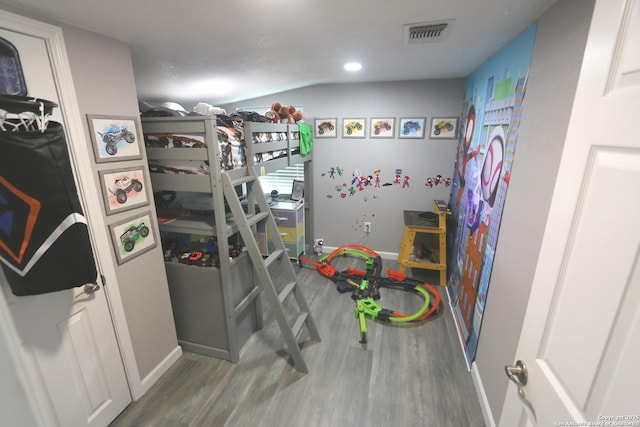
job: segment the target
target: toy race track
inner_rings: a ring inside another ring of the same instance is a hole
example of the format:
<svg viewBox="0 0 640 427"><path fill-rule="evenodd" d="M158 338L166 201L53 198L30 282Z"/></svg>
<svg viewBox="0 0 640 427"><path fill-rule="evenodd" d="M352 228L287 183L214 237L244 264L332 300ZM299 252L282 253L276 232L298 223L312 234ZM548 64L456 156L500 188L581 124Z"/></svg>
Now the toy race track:
<svg viewBox="0 0 640 427"><path fill-rule="evenodd" d="M351 298L356 302L355 311L355 316L359 321L361 336L360 343L365 347L367 343L366 317L383 322L395 322L400 323L417 322L439 313L441 309L439 292L432 284L409 278L405 274L386 268L387 277L381 276L382 264L381 257L374 251L364 246L358 245L346 245L336 249L329 254L321 257L317 261L301 256L299 262L314 265L319 273L336 284L336 288L339 293L351 293ZM380 288L395 289L415 293L425 301L415 313L407 314L385 308L376 302L380 297ZM363 259L367 271L363 271L350 267L343 271L337 271L331 264L332 260L339 256L349 256Z"/></svg>

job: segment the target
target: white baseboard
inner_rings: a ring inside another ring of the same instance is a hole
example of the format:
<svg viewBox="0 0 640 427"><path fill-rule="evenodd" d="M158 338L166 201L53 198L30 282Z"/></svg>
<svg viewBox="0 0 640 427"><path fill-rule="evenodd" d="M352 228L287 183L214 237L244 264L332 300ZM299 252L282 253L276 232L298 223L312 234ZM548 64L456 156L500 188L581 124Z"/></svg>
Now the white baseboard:
<svg viewBox="0 0 640 427"><path fill-rule="evenodd" d="M484 420L487 427L496 427L493 415L487 398L477 366L475 362L473 362L471 368L471 373L479 400L481 405Z"/></svg>
<svg viewBox="0 0 640 427"><path fill-rule="evenodd" d="M141 380L141 393L137 396L133 396L134 400L140 399L159 379L180 357L182 354L182 348L178 345L145 377Z"/></svg>

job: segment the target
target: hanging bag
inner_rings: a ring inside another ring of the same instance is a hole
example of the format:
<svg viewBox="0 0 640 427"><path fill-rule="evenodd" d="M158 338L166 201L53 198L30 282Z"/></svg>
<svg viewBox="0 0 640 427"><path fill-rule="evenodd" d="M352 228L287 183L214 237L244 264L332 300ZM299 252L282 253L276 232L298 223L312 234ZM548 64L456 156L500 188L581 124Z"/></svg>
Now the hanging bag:
<svg viewBox="0 0 640 427"><path fill-rule="evenodd" d="M97 271L85 219L81 207L71 168L64 131L60 123L48 121L48 116L55 104L48 101L16 96L0 96L0 119L2 123L0 134L0 262L13 293L19 296L47 293L71 288L97 281Z"/></svg>

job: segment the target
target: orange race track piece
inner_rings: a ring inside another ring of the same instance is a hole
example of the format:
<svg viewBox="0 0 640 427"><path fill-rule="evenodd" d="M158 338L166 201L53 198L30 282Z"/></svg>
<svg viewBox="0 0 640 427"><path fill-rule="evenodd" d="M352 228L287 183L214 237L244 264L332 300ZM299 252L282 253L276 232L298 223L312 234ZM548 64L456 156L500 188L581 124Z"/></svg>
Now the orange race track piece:
<svg viewBox="0 0 640 427"><path fill-rule="evenodd" d="M402 281L406 280L406 274L399 272L393 270L388 267L386 271L387 271L388 278L391 280L398 281Z"/></svg>
<svg viewBox="0 0 640 427"><path fill-rule="evenodd" d="M327 278L331 279L335 276L336 271L334 267L327 263L320 263L302 256L298 260L315 265L318 272L323 276Z"/></svg>

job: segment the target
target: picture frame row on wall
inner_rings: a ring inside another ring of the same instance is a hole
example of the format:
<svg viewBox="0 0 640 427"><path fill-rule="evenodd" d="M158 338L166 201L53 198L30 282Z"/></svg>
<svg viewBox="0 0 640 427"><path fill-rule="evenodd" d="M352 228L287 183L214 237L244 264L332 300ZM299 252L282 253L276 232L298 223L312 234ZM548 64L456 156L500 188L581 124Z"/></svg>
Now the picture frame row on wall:
<svg viewBox="0 0 640 427"><path fill-rule="evenodd" d="M342 118L340 125L337 118L319 118L314 120L314 138L338 138L349 139L353 138L388 139L396 138L401 139L425 139L427 117L402 117L397 120L393 117L373 117L369 119L357 117ZM457 139L459 118L455 117L432 117L428 138L433 139Z"/></svg>
<svg viewBox="0 0 640 427"><path fill-rule="evenodd" d="M96 164L137 160L143 159L142 130L139 118L132 116L117 116L88 114L87 118L90 132L91 142ZM151 198L149 181L144 166L137 165L108 169L99 169L98 173L106 215L109 216L149 205ZM146 210L141 213L133 213L125 218L117 220L107 225L118 265L125 263L154 248L159 244L150 210Z"/></svg>

